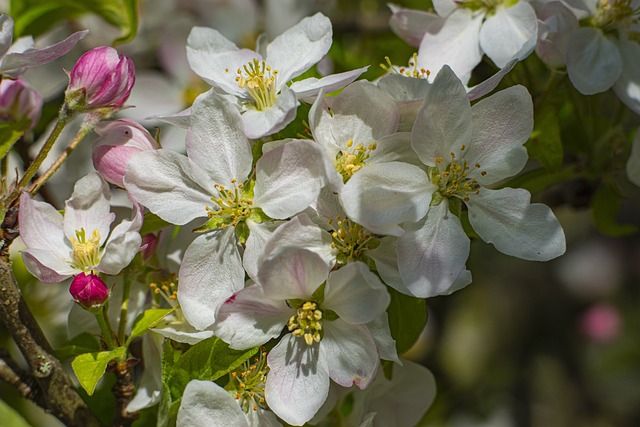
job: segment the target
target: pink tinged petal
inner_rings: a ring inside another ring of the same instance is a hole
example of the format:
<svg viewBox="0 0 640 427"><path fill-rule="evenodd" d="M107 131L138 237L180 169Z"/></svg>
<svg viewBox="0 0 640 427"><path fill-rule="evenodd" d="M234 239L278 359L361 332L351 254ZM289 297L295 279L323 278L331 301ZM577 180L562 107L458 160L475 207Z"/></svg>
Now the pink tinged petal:
<svg viewBox="0 0 640 427"><path fill-rule="evenodd" d="M307 140L292 140L265 153L256 164L256 178L254 204L262 209L270 218L285 219L294 215L305 209L318 198L320 191L325 184L326 178L323 150L315 142Z"/></svg>
<svg viewBox="0 0 640 427"><path fill-rule="evenodd" d="M247 97L246 90L240 88L236 81L237 71L254 59L261 59L260 55L248 49L239 49L215 29L201 27L194 27L191 31L187 40L187 59L193 71L214 87L219 88L225 92L240 97Z"/></svg>
<svg viewBox="0 0 640 427"><path fill-rule="evenodd" d="M631 154L626 164L626 171L628 179L637 186L640 186L640 132L637 132L633 142L631 150ZM22 230L21 233L22 236Z"/></svg>
<svg viewBox="0 0 640 427"><path fill-rule="evenodd" d="M232 295L244 287L244 271L236 240L234 227L229 227L223 230L206 233L196 238L186 250L179 271L179 277L178 300L182 308L183 313L188 322L201 331L208 327L215 321L217 309Z"/></svg>
<svg viewBox="0 0 640 427"><path fill-rule="evenodd" d="M426 33L420 45L418 53L418 66L431 71L431 75L436 75L447 64L465 83L469 80L472 71L480 62L482 58L482 52L479 45L479 37L480 27L484 18L484 14L475 15L469 10L459 8L446 18L442 27Z"/></svg>
<svg viewBox="0 0 640 427"><path fill-rule="evenodd" d="M72 275L80 272L80 270L72 268L69 264L68 259L53 251L44 249L28 249L21 252L26 267L29 272L39 280L44 283L58 283L66 279Z"/></svg>
<svg viewBox="0 0 640 427"><path fill-rule="evenodd" d="M250 278L255 281L257 280L258 260L263 251L266 242L271 236L274 231L281 222L269 222L259 223L249 220L246 223L250 231L246 243L243 255L243 265L245 270Z"/></svg>
<svg viewBox="0 0 640 427"><path fill-rule="evenodd" d="M423 164L430 166L435 166L437 157L444 159L450 159L450 153L454 153L455 157L459 158L461 146L470 142L473 130L472 113L469 99L464 85L448 67L444 67L440 72L428 90L416 118L412 133L412 145Z"/></svg>
<svg viewBox="0 0 640 427"><path fill-rule="evenodd" d="M324 335L319 346L325 349L328 369L330 378L343 387L350 387L354 384L363 390L375 376L379 363L379 358L373 338L365 325L353 325L341 319L329 322L324 322Z"/></svg>
<svg viewBox="0 0 640 427"><path fill-rule="evenodd" d="M64 232L67 237L76 237L76 231L83 229L88 239L95 229L99 232L101 245L105 242L109 234L110 225L115 218L115 214L110 212L110 202L111 196L108 184L96 173L94 171L76 182L72 196L65 203L64 228Z"/></svg>
<svg viewBox="0 0 640 427"><path fill-rule="evenodd" d="M106 181L123 188L124 186L124 177L128 160L141 151L138 147L118 147L110 145L101 145L94 148L92 157L94 167Z"/></svg>
<svg viewBox="0 0 640 427"><path fill-rule="evenodd" d="M526 88L518 85L510 87L478 102L472 106L473 130L472 142L462 154L471 168L469 175L476 179L481 185L493 184L505 178L510 177L522 170L528 160L528 154L523 145L528 141L533 129L533 102ZM478 163L480 167L474 167Z"/></svg>
<svg viewBox="0 0 640 427"><path fill-rule="evenodd" d="M183 394L177 416L176 427L208 427L212 426L212 420L216 420L214 425L225 426L249 427L243 411L234 397L230 395L228 391L211 381L191 380L187 385Z"/></svg>
<svg viewBox="0 0 640 427"><path fill-rule="evenodd" d="M510 61L514 59L522 60L528 56L535 48L538 32L537 17L531 5L525 1L521 1L510 7L498 7L493 15L487 18L480 29L479 39L481 48L487 55L499 68L503 68Z"/></svg>
<svg viewBox="0 0 640 427"><path fill-rule="evenodd" d="M258 276L259 282L262 286L266 297L272 299L308 299L313 293L327 278L331 267L327 265L320 255L308 250L291 247L287 247L277 252L266 254L259 267Z"/></svg>
<svg viewBox="0 0 640 427"><path fill-rule="evenodd" d="M293 82L290 88L295 94L298 99L313 97L317 96L322 89L324 93L331 93L346 86L354 81L363 73L367 71L368 67L369 66L337 74L333 74L319 79L312 77L304 80Z"/></svg>
<svg viewBox="0 0 640 427"><path fill-rule="evenodd" d="M419 47L425 33L430 30L433 32L435 28L440 28L444 21L441 17L434 14L418 10L406 9L389 4L393 14L390 19L389 24L393 32L413 47Z"/></svg>
<svg viewBox="0 0 640 427"><path fill-rule="evenodd" d="M274 232L266 243L263 249L263 254L269 254L276 253L286 248L295 247L313 252L319 255L330 269L335 263L335 257L332 252L331 248L332 238L330 233L324 230L314 223L311 220L306 214L302 213L278 227Z"/></svg>
<svg viewBox="0 0 640 427"><path fill-rule="evenodd" d="M82 39L88 34L88 30L75 33L63 40L50 46L40 49L29 49L24 52L12 52L5 55L0 66L0 73L16 77L28 68L45 64L50 62L66 54Z"/></svg>
<svg viewBox="0 0 640 427"><path fill-rule="evenodd" d="M44 249L58 253L62 257L66 257L70 255L71 248L69 242L65 241L65 237L63 231L63 217L55 208L47 203L38 201L33 199L24 191L20 196L19 225L20 235L26 247L30 249Z"/></svg>
<svg viewBox="0 0 640 427"><path fill-rule="evenodd" d="M504 188L500 190L481 189L479 194L470 196L470 200L466 203L469 209L469 220L474 229L484 241L491 243L501 252L526 260L545 261L555 258L563 254L566 248L564 232L550 208L542 204L530 204L530 193L523 189Z"/></svg>
<svg viewBox="0 0 640 427"><path fill-rule="evenodd" d="M566 64L569 77L576 89L583 94L590 95L604 91L610 88L622 74L622 60L617 46L599 30L594 28L581 28L571 34L567 45Z"/></svg>
<svg viewBox="0 0 640 427"><path fill-rule="evenodd" d="M385 286L375 274L371 272L367 266L359 261L345 265L329 275L325 289L323 306L333 311L343 320L352 324L361 324L371 322L384 313L390 303L390 297Z"/></svg>
<svg viewBox="0 0 640 427"><path fill-rule="evenodd" d="M395 362L399 365L403 364L400 360L397 353L396 342L391 335L387 312L386 311L372 321L366 324L367 327L373 338L379 353L381 359Z"/></svg>
<svg viewBox="0 0 640 427"><path fill-rule="evenodd" d="M279 132L292 122L296 115L297 107L299 104L295 95L288 87L284 87L281 92L277 97L276 102L273 106L263 111L259 111L254 109L249 109L242 114L242 119L244 131L247 137L254 139Z"/></svg>
<svg viewBox="0 0 640 427"><path fill-rule="evenodd" d="M494 90L501 81L504 76L514 67L518 61L517 59L511 61L496 73L487 79L473 87L468 90L468 95L470 100L473 101L478 99L484 96Z"/></svg>
<svg viewBox="0 0 640 427"><path fill-rule="evenodd" d="M640 46L637 42L633 42L628 40L619 40L617 44L622 60L622 72L619 78L614 85L613 90L621 101L630 109L640 115Z"/></svg>
<svg viewBox="0 0 640 427"><path fill-rule="evenodd" d="M340 195L340 200L349 218L371 230L375 228L395 226L406 221L418 221L427 213L433 192L437 189L434 185L430 183L426 174L422 169L409 164L398 162L392 162L368 165L356 172L345 185Z"/></svg>
<svg viewBox="0 0 640 427"><path fill-rule="evenodd" d="M234 188L231 182L234 178L240 183L244 182L251 170L252 162L251 146L243 131L243 127L239 112L236 107L229 102L222 96L210 90L197 98L192 107L191 124L186 139L186 147L189 158L212 177L213 181L228 188Z"/></svg>
<svg viewBox="0 0 640 427"><path fill-rule="evenodd" d="M443 202L438 205L431 207L426 219L418 223L406 225L406 233L398 239L397 247L398 265L402 280L411 295L422 298L451 293L457 278L463 270L470 251L470 242L462 227L460 221L456 216L449 212L447 203Z"/></svg>
<svg viewBox="0 0 640 427"><path fill-rule="evenodd" d="M205 206L212 206L211 196L217 193L210 178L205 172L186 157L174 152L163 149L159 150L142 152L134 156L128 165L124 180L126 189L134 199L168 222L179 225L184 225L196 218L207 217Z"/></svg>
<svg viewBox="0 0 640 427"><path fill-rule="evenodd" d="M234 349L246 349L261 345L281 334L290 317L294 314L294 310L287 306L286 302L281 300L273 300L266 297L259 286L253 285L243 289L228 298L218 310L213 328L215 335L225 341Z"/></svg>
<svg viewBox="0 0 640 427"><path fill-rule="evenodd" d="M0 57L1 57L8 52L10 47L11 47L13 35L13 29L14 25L13 20L9 15L5 14L0 14Z"/></svg>
<svg viewBox="0 0 640 427"><path fill-rule="evenodd" d="M391 380L386 379L380 371L375 381L367 391L367 408L377 411L376 425L385 426L407 427L416 426L432 403L436 394L436 384L433 374L425 367L405 359L403 366L394 366Z"/></svg>
<svg viewBox="0 0 640 427"><path fill-rule="evenodd" d="M267 47L266 61L275 70L279 71L276 84L279 90L290 80L300 75L317 63L327 54L332 43L332 29L330 20L320 12L312 16L304 18L297 24L275 38Z"/></svg>
<svg viewBox="0 0 640 427"><path fill-rule="evenodd" d="M323 345L315 343L309 347L303 340L288 334L269 352L267 358L270 369L266 382L265 393L266 401L270 409L280 418L289 424L297 426L302 425L311 419L327 398L330 383L327 358L324 353Z"/></svg>
<svg viewBox="0 0 640 427"><path fill-rule="evenodd" d="M535 49L537 56L541 59L548 65L555 68L560 68L566 65L565 58L567 47L567 43L571 33L579 28L579 22L573 12L567 8L565 4L559 1L553 1L545 4L538 13L539 25L539 35L537 44Z"/></svg>
<svg viewBox="0 0 640 427"><path fill-rule="evenodd" d="M123 268L129 264L140 249L142 243L142 239L138 231L141 225L129 220L124 220L117 225L111 233L105 246L104 251L97 269L102 272L111 275L115 275L121 272Z"/></svg>

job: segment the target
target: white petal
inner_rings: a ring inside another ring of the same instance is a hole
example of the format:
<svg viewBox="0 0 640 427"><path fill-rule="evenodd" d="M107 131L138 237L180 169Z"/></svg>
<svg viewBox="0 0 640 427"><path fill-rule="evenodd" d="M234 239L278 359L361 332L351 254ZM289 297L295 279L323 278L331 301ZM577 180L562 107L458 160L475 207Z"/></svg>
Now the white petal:
<svg viewBox="0 0 640 427"><path fill-rule="evenodd" d="M472 71L480 62L482 58L482 52L479 45L479 37L480 27L484 18L484 14L474 15L470 10L459 8L446 18L444 25L440 28L429 29L422 40L418 53L418 67L429 70L432 75L436 75L447 64L464 83L468 82Z"/></svg>
<svg viewBox="0 0 640 427"><path fill-rule="evenodd" d="M640 114L640 46L637 42L633 42L628 40L619 40L617 45L619 49L622 60L622 72L619 79L616 82L613 88L619 99L629 108L637 114Z"/></svg>
<svg viewBox="0 0 640 427"><path fill-rule="evenodd" d="M145 408L153 406L159 402L162 385L161 373L162 349L164 338L160 335L146 333L142 336L142 348L144 364L145 368L143 372L135 395L126 407L128 412L135 412Z"/></svg>
<svg viewBox="0 0 640 427"><path fill-rule="evenodd" d="M285 300L273 300L266 297L259 286L254 285L246 287L227 299L218 311L216 321L213 327L216 336L228 343L233 349L248 349L265 343L269 340L278 337L282 332L288 320L295 312L287 306Z"/></svg>
<svg viewBox="0 0 640 427"><path fill-rule="evenodd" d="M191 125L186 138L186 146L188 157L209 174L213 181L228 188L233 188L232 179L243 183L249 174L252 164L251 146L243 131L243 126L239 111L224 98L212 91L210 91L197 98L192 107Z"/></svg>
<svg viewBox="0 0 640 427"><path fill-rule="evenodd" d="M567 46L566 62L569 78L577 90L583 94L589 95L605 91L611 87L620 76L622 71L622 60L616 45L597 29L583 27L572 33Z"/></svg>
<svg viewBox="0 0 640 427"><path fill-rule="evenodd" d="M470 200L466 203L469 209L469 220L474 229L485 242L492 243L500 252L528 260L545 261L558 257L564 253L566 248L564 232L550 208L542 204L530 204L530 195L528 191L521 189L504 188L500 190L481 189L479 194L470 196Z"/></svg>
<svg viewBox="0 0 640 427"><path fill-rule="evenodd" d="M256 165L256 178L254 204L262 209L270 218L284 219L292 216L302 211L318 198L321 188L325 186L327 165L323 162L324 157L322 148L313 141L305 140L293 140L264 153Z"/></svg>
<svg viewBox="0 0 640 427"><path fill-rule="evenodd" d="M478 102L472 106L473 126L472 142L463 155L472 169L469 174L482 185L491 184L516 174L525 166L529 155L523 145L529 138L533 129L533 103L527 89L520 85L510 87ZM486 171L485 176L481 175L480 171ZM474 164L479 164L480 168L474 168Z"/></svg>
<svg viewBox="0 0 640 427"><path fill-rule="evenodd" d="M13 29L14 25L13 20L9 15L3 13L0 16L0 57L4 56L7 52L11 46L12 42L13 34Z"/></svg>
<svg viewBox="0 0 640 427"><path fill-rule="evenodd" d="M100 244L104 243L108 236L111 222L115 219L115 214L110 212L110 200L111 196L108 184L95 172L82 178L76 182L72 196L65 202L64 229L65 235L69 237L75 237L76 231L84 230L88 239L95 229L100 233Z"/></svg>
<svg viewBox="0 0 640 427"><path fill-rule="evenodd" d="M416 224L405 225L406 233L398 239L398 266L404 284L413 296L423 298L450 293L451 288L462 271L468 257L470 248L470 242L463 229L459 219L448 210L447 202L443 202L438 205L431 207L426 219Z"/></svg>
<svg viewBox="0 0 640 427"><path fill-rule="evenodd" d="M217 193L213 185L212 179L199 167L190 161L187 157L171 151L161 150L144 151L137 154L129 161L125 178L125 187L134 199L168 222L179 225L184 225L196 218L207 216L205 206L212 206L211 196Z"/></svg>
<svg viewBox="0 0 640 427"><path fill-rule="evenodd" d="M402 365L397 353L396 345L396 341L392 338L387 313L385 311L377 318L370 322L366 325L370 332L375 342L380 358L384 360L393 361L399 365Z"/></svg>
<svg viewBox="0 0 640 427"><path fill-rule="evenodd" d="M189 35L186 48L188 61L193 71L207 81L211 85L221 89L225 92L240 97L246 97L246 91L240 88L235 80L238 75L237 71L254 59L261 59L260 55L248 49L239 49L215 29L200 27L194 27Z"/></svg>
<svg viewBox="0 0 640 427"><path fill-rule="evenodd" d="M371 272L367 266L360 262L353 262L346 265L331 273L326 283L323 306L332 310L343 320L352 324L359 324L372 322L384 312L389 305L390 297L385 286L375 274Z"/></svg>
<svg viewBox="0 0 640 427"><path fill-rule="evenodd" d="M305 18L274 39L267 47L267 62L273 69L278 70L277 83L278 87L283 87L287 82L303 73L320 61L328 51L332 43L332 29L330 20L324 15L318 13L313 16Z"/></svg>
<svg viewBox="0 0 640 427"><path fill-rule="evenodd" d="M449 15L459 7L457 3L453 0L434 0L433 3L434 8L437 14L442 17L445 17Z"/></svg>
<svg viewBox="0 0 640 427"><path fill-rule="evenodd" d="M480 29L479 39L481 48L494 63L500 68L504 67L510 61L514 59L525 59L535 48L538 32L536 15L530 4L525 1L521 1L510 7L498 7L493 15L487 18Z"/></svg>
<svg viewBox="0 0 640 427"><path fill-rule="evenodd" d="M429 86L421 108L418 112L412 132L412 146L423 163L429 166L435 166L437 157L447 160L452 152L459 158L460 147L464 144L468 144L472 135L472 114L469 99L464 85L448 67L444 67L436 77L433 84Z"/></svg>
<svg viewBox="0 0 640 427"><path fill-rule="evenodd" d="M340 199L345 210L349 217L367 228L391 226L408 221L418 221L425 215L428 209L432 194L436 187L430 183L425 172L419 168L409 164L396 162L369 165L356 172L346 184L340 194Z"/></svg>
<svg viewBox="0 0 640 427"><path fill-rule="evenodd" d="M315 343L310 347L301 339L288 334L268 353L268 364L270 368L266 383L265 392L266 401L269 407L276 415L289 424L297 426L302 425L311 419L327 398L330 383L326 358L322 346Z"/></svg>
<svg viewBox="0 0 640 427"><path fill-rule="evenodd" d="M567 7L564 3L557 1L545 3L538 13L539 23L539 39L535 49L537 56L541 59L548 65L555 68L560 68L566 66L565 57L568 39L571 33L579 28L578 18Z"/></svg>
<svg viewBox="0 0 640 427"><path fill-rule="evenodd" d="M55 252L64 257L70 254L71 248L65 238L63 231L63 216L52 206L47 203L38 201L33 199L24 191L20 196L19 224L20 236L26 247L30 248L44 249Z"/></svg>
<svg viewBox="0 0 640 427"><path fill-rule="evenodd" d="M21 252L25 266L30 273L43 283L58 283L75 274L79 273L80 270L72 268L67 260L60 255L59 253L44 249L28 249Z"/></svg>
<svg viewBox="0 0 640 427"><path fill-rule="evenodd" d="M514 59L489 78L478 84L468 89L467 93L471 101L476 100L484 96L494 90L501 81L504 76L512 69L518 61L517 59Z"/></svg>
<svg viewBox="0 0 640 427"><path fill-rule="evenodd" d="M273 299L291 299L295 298L308 299L321 284L326 281L331 267L317 254L308 250L294 247L287 247L274 253L265 254L258 272L259 283L263 286L264 292L267 297Z"/></svg>
<svg viewBox="0 0 640 427"><path fill-rule="evenodd" d="M142 241L140 234L138 232L141 226L133 221L123 220L111 233L105 247L97 270L110 275L115 275L128 265L140 249Z"/></svg>
<svg viewBox="0 0 640 427"><path fill-rule="evenodd" d="M259 258L263 251L264 246L267 241L281 222L271 222L273 221L259 223L249 220L246 223L249 229L249 236L247 239L243 255L243 265L248 277L257 282L257 271L259 262Z"/></svg>
<svg viewBox="0 0 640 427"><path fill-rule="evenodd" d="M287 87L284 87L277 97L276 102L273 106L264 111L260 111L253 109L249 109L242 114L242 119L244 131L247 137L254 139L279 132L295 119L298 102L296 97L292 90Z"/></svg>
<svg viewBox="0 0 640 427"><path fill-rule="evenodd" d="M372 251L367 252L367 256L374 260L378 273L385 283L389 286L404 294L412 295L412 292L404 285L399 271L397 251L397 236L386 236L380 241L380 245Z"/></svg>
<svg viewBox="0 0 640 427"><path fill-rule="evenodd" d="M368 69L368 65L367 67L357 69L337 74L333 74L319 79L311 77L300 81L293 82L290 88L295 94L298 99L306 98L316 96L322 89L324 93L330 93L342 88L355 80Z"/></svg>
<svg viewBox="0 0 640 427"><path fill-rule="evenodd" d="M203 330L209 326L215 321L216 311L232 294L244 287L244 271L241 258L237 247L234 227L229 227L224 230L206 233L196 238L186 250L179 273L178 301L188 322L198 329Z"/></svg>
<svg viewBox="0 0 640 427"><path fill-rule="evenodd" d="M177 417L176 426L179 427L227 427L225 426L249 427L244 414L235 398L229 394L226 390L215 383L210 381L191 380L187 385L184 391Z"/></svg>
<svg viewBox="0 0 640 427"><path fill-rule="evenodd" d="M325 349L330 378L343 387L350 387L354 384L363 390L375 376L379 362L379 358L374 341L368 329L363 325L356 325L350 324L341 319L324 323L324 336L319 345Z"/></svg>
<svg viewBox="0 0 640 427"><path fill-rule="evenodd" d="M441 26L444 22L442 18L434 14L423 11L399 8L395 8L393 5L389 5L392 10L393 14L389 22L389 24L393 32L403 39L410 45L414 47L419 47L423 37L426 32L433 27Z"/></svg>
<svg viewBox="0 0 640 427"><path fill-rule="evenodd" d="M411 146L412 138L411 132L398 132L379 139L376 143L377 147L371 153L367 162L374 163L399 162L409 163L418 166L423 166L417 155Z"/></svg>
<svg viewBox="0 0 640 427"><path fill-rule="evenodd" d="M185 321L178 323L162 324L151 329L150 330L166 338L179 342L194 345L204 340L213 336L213 331L209 330L199 331Z"/></svg>

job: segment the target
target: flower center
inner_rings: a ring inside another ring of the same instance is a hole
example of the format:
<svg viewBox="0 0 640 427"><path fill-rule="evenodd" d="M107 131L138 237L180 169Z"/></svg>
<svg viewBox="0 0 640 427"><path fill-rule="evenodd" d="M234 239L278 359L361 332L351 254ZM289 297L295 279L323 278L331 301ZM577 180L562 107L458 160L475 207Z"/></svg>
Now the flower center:
<svg viewBox="0 0 640 427"><path fill-rule="evenodd" d="M411 59L408 64L408 67L397 67L392 64L389 57L385 55L385 60L387 64L380 64L381 68L382 68L387 72L393 74L397 74L413 78L428 79L431 73L429 70L422 68L418 68L418 62L417 53L414 53Z"/></svg>
<svg viewBox="0 0 640 427"><path fill-rule="evenodd" d="M269 370L266 357L267 353L263 346L260 350L259 356L254 359L253 363L245 362L239 370L235 371L230 374L230 380L226 388L229 393L236 399L244 412L247 413L251 410L257 411L259 409L267 410L267 406L265 398L265 383L267 374Z"/></svg>
<svg viewBox="0 0 640 427"><path fill-rule="evenodd" d="M303 337L307 345L311 345L315 342L320 342L322 338L321 332L322 330L322 324L323 312L320 310L315 302L308 301L301 304L303 305L296 310L296 315L290 317L288 324L288 329L295 337Z"/></svg>
<svg viewBox="0 0 640 427"><path fill-rule="evenodd" d="M332 241L331 246L337 253L336 257L339 265L344 265L351 261L357 260L362 256L364 252L372 248L377 242L374 235L368 231L362 226L348 219L342 219L336 216L335 221L331 218L328 223L333 226Z"/></svg>
<svg viewBox="0 0 640 427"><path fill-rule="evenodd" d="M229 225L237 227L239 223L244 222L251 214L253 207L253 202L251 199L251 194L247 194L244 184L240 183L238 184L236 180L232 180L233 189L227 189L223 186L215 183L214 186L218 192L218 196L212 196L211 199L217 207L206 207L207 214L210 219L208 222L209 228L225 228Z"/></svg>
<svg viewBox="0 0 640 427"><path fill-rule="evenodd" d="M85 271L90 271L99 264L102 251L100 247L100 233L96 228L88 239L87 239L85 230L83 228L75 231L76 237L70 237L70 241L72 246L72 260L71 265L75 268Z"/></svg>
<svg viewBox="0 0 640 427"><path fill-rule="evenodd" d="M444 160L440 157L435 158L437 166L431 170L431 181L439 187L439 194L443 197L457 197L465 201L469 200L469 194L478 194L480 190L480 184L474 179L468 177L469 167L466 160L456 160L455 153L450 153L451 161L443 170L440 166ZM477 163L473 166L479 170L481 164ZM482 171L481 175L486 175L486 171ZM463 144L461 151L465 148Z"/></svg>
<svg viewBox="0 0 640 427"><path fill-rule="evenodd" d="M254 101L255 108L259 111L263 111L269 108L275 104L277 96L276 89L276 78L279 70L272 70L271 66L267 65L264 60L254 59L242 68L237 70L238 75L236 81L239 87L247 90L247 91Z"/></svg>
<svg viewBox="0 0 640 427"><path fill-rule="evenodd" d="M360 169L367 164L366 161L370 156L371 152L376 149L376 142L371 142L366 148L363 143L353 146L353 140L349 140L347 143L347 149L339 152L336 157L336 170L343 178L343 182L345 183Z"/></svg>
<svg viewBox="0 0 640 427"><path fill-rule="evenodd" d="M178 307L177 298L177 278L175 274L171 274L168 278L159 280L158 282L153 282L149 284L149 285L153 292L154 298L158 298L158 303L161 302L160 298L163 299L168 303L170 307Z"/></svg>
<svg viewBox="0 0 640 427"><path fill-rule="evenodd" d="M640 8L633 9L631 4L633 0L600 0L598 5L596 14L591 21L592 25L606 32L629 27L639 21L640 17Z"/></svg>

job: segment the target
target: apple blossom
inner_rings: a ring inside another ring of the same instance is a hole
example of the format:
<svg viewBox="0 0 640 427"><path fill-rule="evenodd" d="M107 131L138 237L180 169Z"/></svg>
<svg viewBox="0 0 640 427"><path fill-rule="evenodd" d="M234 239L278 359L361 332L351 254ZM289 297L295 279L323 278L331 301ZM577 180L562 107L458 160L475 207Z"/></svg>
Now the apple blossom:
<svg viewBox="0 0 640 427"><path fill-rule="evenodd" d="M117 274L130 263L140 247L141 239L138 231L141 225L141 217L136 208L133 220L124 220L110 231L110 226L116 215L110 212L110 194L108 186L96 173L92 173L77 181L71 198L66 201L64 218L52 205L32 199L25 191L20 198L19 226L21 237L27 249L21 252L28 271L44 283L58 283L75 274L100 272L111 275Z"/></svg>
<svg viewBox="0 0 640 427"><path fill-rule="evenodd" d="M215 88L237 98L242 107L242 122L247 136L254 139L280 131L295 118L298 99L316 96L323 87L328 92L336 90L355 80L366 68L351 71L318 79L310 78L295 82L290 87L286 84L292 79L300 75L319 62L328 51L332 42L332 30L330 20L320 13L313 16L305 18L270 42L264 50L266 55L247 49L240 49L216 30L200 27L196 27L192 30L187 42L187 56L193 71Z"/></svg>
<svg viewBox="0 0 640 427"><path fill-rule="evenodd" d="M28 124L24 127L31 128L37 123L40 118L43 101L40 95L24 81L20 79L13 80L6 78L0 82L0 122L19 122L24 121Z"/></svg>

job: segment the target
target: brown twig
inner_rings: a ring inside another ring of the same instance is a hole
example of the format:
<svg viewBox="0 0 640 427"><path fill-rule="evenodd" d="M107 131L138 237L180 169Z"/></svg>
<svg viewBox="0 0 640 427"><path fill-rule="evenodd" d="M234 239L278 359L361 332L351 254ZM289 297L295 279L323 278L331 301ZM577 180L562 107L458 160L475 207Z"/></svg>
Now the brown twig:
<svg viewBox="0 0 640 427"><path fill-rule="evenodd" d="M114 364L111 368L114 372L116 377L116 383L112 389L112 391L116 399L116 413L113 425L115 427L129 427L139 416L139 412L128 412L126 408L129 403L132 399L135 389L132 377L132 367L137 363L137 359L131 359Z"/></svg>

